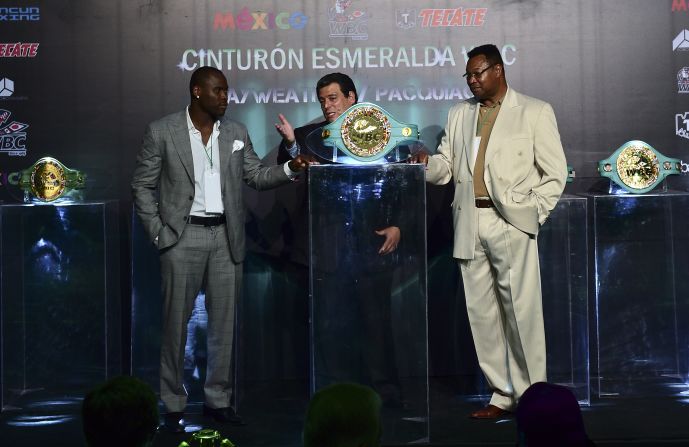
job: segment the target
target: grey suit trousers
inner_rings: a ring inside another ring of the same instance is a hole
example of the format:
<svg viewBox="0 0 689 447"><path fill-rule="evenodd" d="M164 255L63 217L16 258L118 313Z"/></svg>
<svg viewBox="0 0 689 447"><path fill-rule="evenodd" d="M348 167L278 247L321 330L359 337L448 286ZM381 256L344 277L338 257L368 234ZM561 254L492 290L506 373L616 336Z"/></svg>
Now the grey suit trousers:
<svg viewBox="0 0 689 447"><path fill-rule="evenodd" d="M178 242L170 248L162 250L160 254L163 300L163 326L161 351L160 380L161 399L169 412L183 412L188 396L183 384L185 346L187 335L187 324L191 316L195 299L201 289L205 290L205 306L208 314L207 345L208 358L206 379L204 387L205 403L212 408L229 407L232 390L231 364L236 300L240 295L243 265L232 262L225 225L206 227L187 224Z"/></svg>

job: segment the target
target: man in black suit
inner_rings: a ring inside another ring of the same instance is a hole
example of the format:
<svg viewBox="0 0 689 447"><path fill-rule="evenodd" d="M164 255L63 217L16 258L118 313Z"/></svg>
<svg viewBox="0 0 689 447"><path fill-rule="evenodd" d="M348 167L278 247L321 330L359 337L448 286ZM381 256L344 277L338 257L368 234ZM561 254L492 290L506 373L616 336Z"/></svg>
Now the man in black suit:
<svg viewBox="0 0 689 447"><path fill-rule="evenodd" d="M325 373L316 380L318 387L340 381L364 381L370 383L381 395L385 404L396 406L400 404L399 381L397 377L390 318L390 303L392 290L392 275L395 265L395 253L401 238L400 228L396 225L394 191L387 191L377 200L350 200L349 226L337 218L338 214L327 208L320 213L312 203L313 222L323 230L313 234L313 273L318 284L315 295L330 292L327 297L314 296L314 327L317 373ZM312 150L314 138L308 136L315 132L320 136L320 128L333 122L358 100L356 88L351 78L343 73L330 73L317 82L316 88L324 120L294 129L281 113L276 129L283 138L278 151L278 163L284 163L299 155L323 163L331 162ZM309 291L309 210L307 181L294 185L297 203L293 210L288 210L289 222L283 233L288 257L295 265L297 285L304 294L305 302ZM337 241L342 241L341 247L346 247L348 253L326 253ZM342 346L349 339L350 352L344 349L333 351L333 346ZM345 197L351 185L343 184L338 187ZM365 185L372 192L377 185ZM352 256L358 261L350 264ZM316 238L321 234L323 241Z"/></svg>

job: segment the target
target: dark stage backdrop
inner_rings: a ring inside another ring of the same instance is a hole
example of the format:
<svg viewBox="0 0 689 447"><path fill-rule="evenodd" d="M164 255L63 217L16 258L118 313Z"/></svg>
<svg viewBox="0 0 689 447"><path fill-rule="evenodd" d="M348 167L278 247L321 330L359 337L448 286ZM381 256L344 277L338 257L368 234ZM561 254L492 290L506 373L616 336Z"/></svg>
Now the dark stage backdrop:
<svg viewBox="0 0 689 447"><path fill-rule="evenodd" d="M7 173L28 167L41 156L50 155L88 174L87 199L120 199L123 221L131 217L129 182L146 123L187 106L190 71L205 64L223 70L231 86L228 116L247 125L257 151L266 163L273 163L279 139L273 125L281 112L296 126L321 117L313 86L322 75L336 70L353 76L362 100L378 103L402 121L418 123L424 143L430 148L437 146L450 105L471 96L462 77L467 50L490 41L502 50L509 84L519 91L551 102L556 113L568 161L577 171L577 181L568 187L571 192L585 190L596 181L595 164L629 139L645 140L667 156L689 158L689 14L685 0L497 0L493 1L343 0L299 1L80 0L4 1L0 5L0 108L8 112L0 123L0 169L5 183ZM448 188L431 187L428 194L429 264L436 277L429 280L430 340L452 338L457 330L456 269L449 259L450 229ZM246 195L252 218L252 251L274 257L280 252L278 192L250 193ZM431 367L437 375L454 371L453 357L434 352L438 345L431 343ZM2 186L0 198L16 202L21 194L10 186ZM675 188L688 190L686 180L676 177L669 180ZM17 131L7 125L14 121L28 126Z"/></svg>

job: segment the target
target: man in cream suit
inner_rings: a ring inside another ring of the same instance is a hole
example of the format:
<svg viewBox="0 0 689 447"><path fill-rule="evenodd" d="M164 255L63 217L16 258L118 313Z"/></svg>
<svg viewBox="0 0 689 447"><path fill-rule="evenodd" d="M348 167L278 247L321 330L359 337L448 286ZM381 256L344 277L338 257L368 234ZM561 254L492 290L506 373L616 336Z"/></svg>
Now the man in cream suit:
<svg viewBox="0 0 689 447"><path fill-rule="evenodd" d="M242 181L256 189L267 189L286 183L309 165L303 157L298 157L283 165L264 168L255 152L245 126L230 120L221 120L227 108L228 83L221 71L210 67L203 67L193 72L190 83L190 104L186 109L151 123L146 132L133 177L132 188L136 210L151 241L157 246L160 255L163 301L163 321L160 375L161 398L166 407L165 428L177 432L184 431L183 413L188 395L183 384L183 366L187 323L191 315L195 299L200 290L205 290L205 305L208 313L207 362L203 414L219 422L242 424L241 419L230 405L232 385L230 368L236 301L241 291L242 265L245 254L244 208L242 198Z"/></svg>
<svg viewBox="0 0 689 447"><path fill-rule="evenodd" d="M458 259L463 280L469 319L480 366L493 392L489 405L471 414L473 418L492 419L513 411L519 398L531 384L546 380L546 360L537 241L538 230L556 204L564 188L567 172L565 158L553 110L549 104L516 92L507 85L502 58L496 45L483 45L469 52L465 76L474 98L456 105L449 111L445 133L436 155L418 154L410 160L427 164L426 180L437 185L455 181L454 200L452 206L454 225L454 241L453 256Z"/></svg>

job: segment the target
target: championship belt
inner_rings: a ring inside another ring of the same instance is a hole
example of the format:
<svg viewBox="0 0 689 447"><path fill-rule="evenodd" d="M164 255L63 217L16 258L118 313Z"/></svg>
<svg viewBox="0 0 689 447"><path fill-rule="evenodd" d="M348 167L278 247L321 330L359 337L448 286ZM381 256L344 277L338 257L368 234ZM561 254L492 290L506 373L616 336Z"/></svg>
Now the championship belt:
<svg viewBox="0 0 689 447"><path fill-rule="evenodd" d="M31 193L38 200L44 202L52 202L67 194L70 190L84 188L86 175L77 170L69 169L56 159L51 157L43 157L37 161L30 167L22 171L9 174L8 179L8 184L17 185L27 193Z"/></svg>
<svg viewBox="0 0 689 447"><path fill-rule="evenodd" d="M679 159L666 157L645 142L637 140L633 140L622 145L608 158L598 163L598 171L601 176L609 178L628 192L639 194L649 192L665 179L666 175L681 174L681 163Z"/></svg>
<svg viewBox="0 0 689 447"><path fill-rule="evenodd" d="M405 141L418 142L419 138L418 126L413 124L405 124L398 121L382 108L372 103L359 103L352 106L333 122L323 127L321 131L322 143L326 146L336 147L346 155L360 162L372 162L380 159L390 152L398 145Z"/></svg>
<svg viewBox="0 0 689 447"><path fill-rule="evenodd" d="M215 430L209 429L203 429L193 434L189 442L184 441L180 443L178 447L191 447L195 446L202 447L236 447L229 439L223 439L220 434L220 433Z"/></svg>
<svg viewBox="0 0 689 447"><path fill-rule="evenodd" d="M566 183L571 183L573 182L575 177L576 177L576 173L573 167L569 165L567 165L567 174Z"/></svg>

